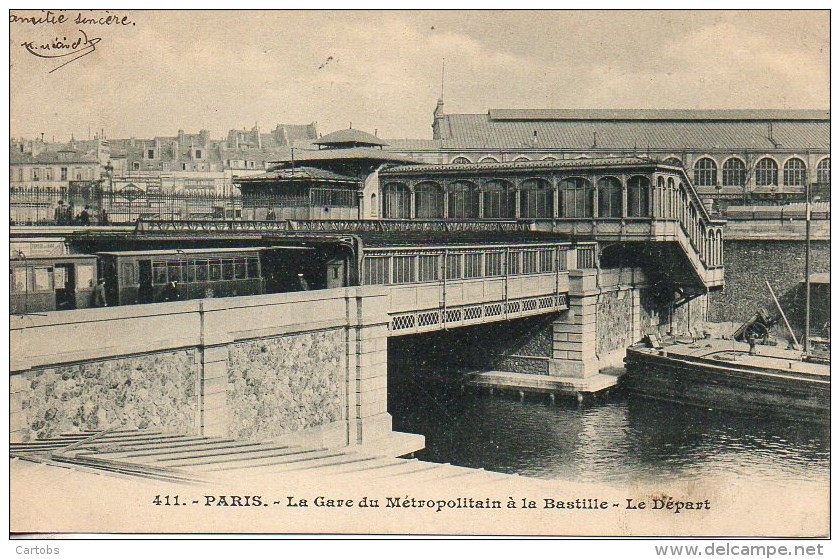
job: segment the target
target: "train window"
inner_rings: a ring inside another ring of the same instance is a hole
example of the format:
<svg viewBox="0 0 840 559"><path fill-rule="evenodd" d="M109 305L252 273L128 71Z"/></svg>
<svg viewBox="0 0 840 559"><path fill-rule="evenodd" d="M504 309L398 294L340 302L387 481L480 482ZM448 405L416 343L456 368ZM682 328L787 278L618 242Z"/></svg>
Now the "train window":
<svg viewBox="0 0 840 559"><path fill-rule="evenodd" d="M76 265L76 288L94 287L95 283L94 277L95 277L93 265Z"/></svg>
<svg viewBox="0 0 840 559"><path fill-rule="evenodd" d="M182 282L181 274L181 270L180 263L176 261L167 263L168 277L168 282Z"/></svg>
<svg viewBox="0 0 840 559"><path fill-rule="evenodd" d="M153 284L163 285L167 283L167 277L166 262L153 262L152 266L153 270Z"/></svg>
<svg viewBox="0 0 840 559"><path fill-rule="evenodd" d="M209 278L210 281L220 281L222 277L222 265L220 260L209 260L209 267L210 271Z"/></svg>
<svg viewBox="0 0 840 559"><path fill-rule="evenodd" d="M461 254L448 254L446 258L446 279L461 279Z"/></svg>
<svg viewBox="0 0 840 559"><path fill-rule="evenodd" d="M134 263L129 262L125 262L121 264L122 274L122 282L127 285L136 284L137 282L135 278L135 268Z"/></svg>
<svg viewBox="0 0 840 559"><path fill-rule="evenodd" d="M489 277L503 275L502 256L504 255L500 252L491 252L485 254L485 275Z"/></svg>
<svg viewBox="0 0 840 559"><path fill-rule="evenodd" d="M192 283L196 281L196 269L194 261L182 261L181 264L181 276L183 282Z"/></svg>
<svg viewBox="0 0 840 559"><path fill-rule="evenodd" d="M438 261L439 259L437 255L419 255L418 281L435 281L439 279Z"/></svg>
<svg viewBox="0 0 840 559"><path fill-rule="evenodd" d="M33 285L34 291L49 291L53 289L51 278L51 274L52 268L33 268Z"/></svg>
<svg viewBox="0 0 840 559"><path fill-rule="evenodd" d="M508 253L507 271L509 275L518 275L520 272L520 251L514 251Z"/></svg>
<svg viewBox="0 0 840 559"><path fill-rule="evenodd" d="M414 282L415 256L393 256L393 283L403 284Z"/></svg>
<svg viewBox="0 0 840 559"><path fill-rule="evenodd" d="M235 279L244 279L247 277L246 268L246 264L244 259L239 258L234 260L234 275Z"/></svg>
<svg viewBox="0 0 840 559"><path fill-rule="evenodd" d="M554 271L553 256L553 249L543 249L539 251L539 272L543 273L550 272Z"/></svg>
<svg viewBox="0 0 840 559"><path fill-rule="evenodd" d="M481 264L481 253L468 253L464 255L464 278L472 278L481 277L482 273Z"/></svg>
<svg viewBox="0 0 840 559"><path fill-rule="evenodd" d="M235 278L234 273L234 261L226 259L227 260L223 260L223 275L222 279L226 281L232 280Z"/></svg>
<svg viewBox="0 0 840 559"><path fill-rule="evenodd" d="M208 260L198 260L195 262L196 282L206 282L209 276L208 273Z"/></svg>
<svg viewBox="0 0 840 559"><path fill-rule="evenodd" d="M259 266L259 262L257 258L250 257L246 259L247 263L247 274L249 278L260 278Z"/></svg>
<svg viewBox="0 0 840 559"><path fill-rule="evenodd" d="M17 292L26 292L28 289L27 285L28 269L26 268L13 268L13 290Z"/></svg>
<svg viewBox="0 0 840 559"><path fill-rule="evenodd" d="M537 272L537 252L533 250L527 250L522 252L522 274L531 274Z"/></svg>
<svg viewBox="0 0 840 559"><path fill-rule="evenodd" d="M385 284L389 283L389 265L390 261L388 257L376 257L366 256L364 259L364 282L366 285Z"/></svg>

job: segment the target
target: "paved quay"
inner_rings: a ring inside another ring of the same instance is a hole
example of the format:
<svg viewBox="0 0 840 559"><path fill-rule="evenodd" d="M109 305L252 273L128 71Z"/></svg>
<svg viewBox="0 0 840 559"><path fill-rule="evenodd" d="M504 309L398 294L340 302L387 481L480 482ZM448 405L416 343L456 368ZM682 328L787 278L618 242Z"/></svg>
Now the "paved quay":
<svg viewBox="0 0 840 559"><path fill-rule="evenodd" d="M782 496L759 484L732 491L738 479L667 481L653 480L628 486L531 478L389 455L372 448L353 447L335 448L301 447L221 438L135 431L68 435L10 446L11 500L16 503L10 523L12 533L96 533L101 535L127 533L368 534L663 535L822 535L828 530L808 520L829 505L822 496L805 495L793 488ZM754 513L769 504L769 496L791 513L783 519Z"/></svg>

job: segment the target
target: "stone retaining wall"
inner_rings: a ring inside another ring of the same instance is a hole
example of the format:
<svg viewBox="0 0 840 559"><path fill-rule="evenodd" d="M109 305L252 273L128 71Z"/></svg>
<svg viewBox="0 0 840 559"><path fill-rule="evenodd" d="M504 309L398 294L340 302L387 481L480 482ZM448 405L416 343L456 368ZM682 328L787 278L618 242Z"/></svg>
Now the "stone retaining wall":
<svg viewBox="0 0 840 559"><path fill-rule="evenodd" d="M391 421L387 411L387 300L385 288L375 286L96 309L88 309L11 317L10 440L21 441L89 430L148 428L167 432L331 445L362 444L391 434Z"/></svg>

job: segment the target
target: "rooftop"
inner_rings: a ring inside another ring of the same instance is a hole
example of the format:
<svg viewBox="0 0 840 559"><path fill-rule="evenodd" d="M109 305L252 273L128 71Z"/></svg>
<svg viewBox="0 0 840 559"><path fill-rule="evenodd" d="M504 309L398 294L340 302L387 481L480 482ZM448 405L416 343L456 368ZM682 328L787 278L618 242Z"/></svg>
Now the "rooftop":
<svg viewBox="0 0 840 559"><path fill-rule="evenodd" d="M528 150L561 149L582 151L597 150L626 150L630 149L678 152L683 149L698 150L737 150L748 149L766 151L781 149L830 149L830 113L826 111L735 110L731 111L643 110L540 110L494 109L485 114L444 114L436 125L435 137L445 149L483 149Z"/></svg>
<svg viewBox="0 0 840 559"><path fill-rule="evenodd" d="M590 158L540 161L521 161L498 163L477 163L440 165L436 164L406 165L382 170L382 175L392 175L416 173L444 172L519 170L562 168L580 169L591 167L621 167L646 165L650 166L663 165L649 159L637 157L618 157L614 158Z"/></svg>
<svg viewBox="0 0 840 559"><path fill-rule="evenodd" d="M340 146L344 145L357 147L362 146L384 146L388 144L372 134L350 128L341 130L325 135L312 143L323 146Z"/></svg>
<svg viewBox="0 0 840 559"><path fill-rule="evenodd" d="M830 110L779 110L775 109L721 110L655 109L489 109L488 114L489 120L517 120L548 121L569 120L573 121L588 120L697 121L773 121L830 120Z"/></svg>
<svg viewBox="0 0 840 559"><path fill-rule="evenodd" d="M263 173L242 177L234 178L234 182L253 182L276 181L310 181L314 180L325 181L350 182L357 183L358 179L348 176L317 168L304 166L286 169L276 169Z"/></svg>

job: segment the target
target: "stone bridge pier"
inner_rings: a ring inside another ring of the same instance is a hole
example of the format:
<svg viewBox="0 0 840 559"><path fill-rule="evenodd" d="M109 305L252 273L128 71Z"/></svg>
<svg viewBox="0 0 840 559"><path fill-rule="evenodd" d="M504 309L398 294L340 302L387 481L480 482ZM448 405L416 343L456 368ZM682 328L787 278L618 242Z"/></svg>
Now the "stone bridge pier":
<svg viewBox="0 0 840 559"><path fill-rule="evenodd" d="M568 277L568 309L546 316L546 321L536 317L529 320L514 320L461 339L460 347L473 356L472 360L464 365L485 371L476 375L473 384L483 387L504 390L578 395L599 392L615 385L622 370L626 349L647 334L702 335L707 315L707 294L680 304L673 288L651 280L644 267L637 267L570 269Z"/></svg>
<svg viewBox="0 0 840 559"><path fill-rule="evenodd" d="M707 296L702 296L679 306L674 306L674 294L670 292L657 293L654 286L650 284L643 269L638 267L608 269L582 269L569 271L568 310L562 311L552 325L552 350L548 371L550 376L584 379L592 378L603 370L622 366L626 348L640 340L646 334L664 334L668 332L700 335L706 318Z"/></svg>

